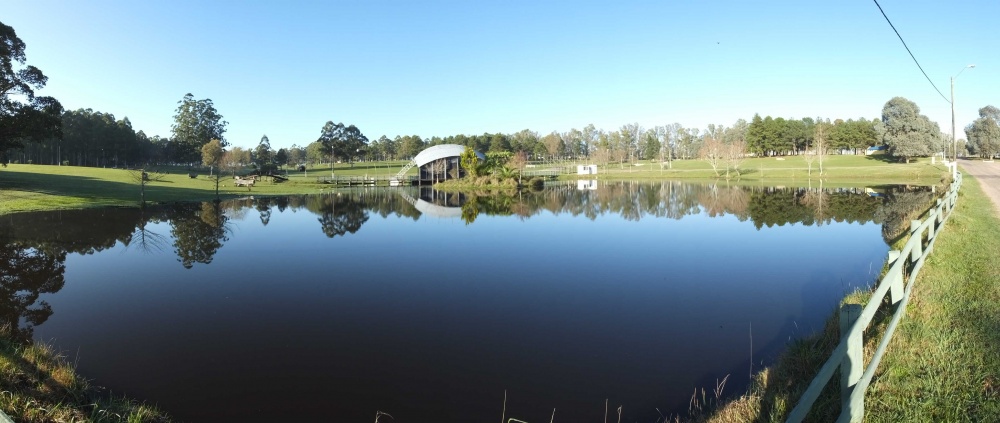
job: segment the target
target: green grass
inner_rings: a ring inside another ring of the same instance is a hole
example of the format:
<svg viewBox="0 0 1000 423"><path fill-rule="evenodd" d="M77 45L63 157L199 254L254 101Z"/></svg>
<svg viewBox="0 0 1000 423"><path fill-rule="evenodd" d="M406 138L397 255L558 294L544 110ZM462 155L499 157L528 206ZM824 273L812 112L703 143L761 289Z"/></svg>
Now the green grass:
<svg viewBox="0 0 1000 423"><path fill-rule="evenodd" d="M866 419L871 422L930 421L968 422L995 421L1000 414L1000 222L991 203L974 179L966 178L954 213L936 242L934 250L917 279L907 315L900 326L868 394Z"/></svg>
<svg viewBox="0 0 1000 423"><path fill-rule="evenodd" d="M79 376L68 362L49 347L39 343L23 343L15 341L8 328L0 328L0 409L17 423L50 422L163 422L170 421L169 417L153 407L124 398L103 393Z"/></svg>
<svg viewBox="0 0 1000 423"><path fill-rule="evenodd" d="M68 209L107 206L138 206L140 201L140 187L128 170L84 167L32 165L11 165L0 172L0 214L24 211ZM151 202L206 201L215 198L215 184L205 171L192 180L185 169L166 169L162 180L148 183L146 190L146 201ZM260 181L251 189L233 186L231 177L223 177L220 183L220 195L223 199L249 195L269 195L317 193L331 186L316 183L316 176L330 176L329 169L324 171L291 172L289 182L279 183ZM363 172L362 168L353 172Z"/></svg>
<svg viewBox="0 0 1000 423"><path fill-rule="evenodd" d="M884 156L835 155L827 158L824 162L824 172L820 175L818 164L814 162L810 173L808 162L801 156L773 158L751 158L744 161L739 167L739 175L730 171L730 179L744 181L788 181L797 182L821 179L839 183L850 183L854 185L870 183L874 179L883 184L888 184L935 183L947 169L939 163L932 165L929 158L919 159L908 164L886 161ZM621 166L614 164L599 167L597 179L691 178L725 178L725 170L720 168L720 175L716 174L705 160L679 160L673 162L670 169L655 162L643 161L641 165Z"/></svg>
<svg viewBox="0 0 1000 423"><path fill-rule="evenodd" d="M0 215L16 212L110 206L138 206L140 199L140 187L128 170L67 166L25 165L11 165L0 170ZM736 184L757 184L803 186L821 181L828 187L880 184L906 184L929 185L937 182L946 170L942 165L931 165L928 158L910 164L892 163L869 156L830 156L824 166L825 173L820 176L816 165L811 176L802 157L748 159L741 166L741 175L732 174L730 182ZM282 183L261 181L251 190L234 187L230 177L224 177L220 185L220 196L225 199L249 195L285 195L318 193L333 187L315 182L317 177L340 176L377 176L396 175L405 161L346 164L312 166L304 172L288 171L289 181ZM146 189L147 202L206 201L215 198L214 183L204 170L194 179L188 177L188 168L162 168L165 175L162 181L151 182ZM596 178L613 180L634 179L719 179L704 160L680 160L673 162L672 169L660 168L660 164L645 162L640 166L621 166L614 164L601 167ZM575 166L577 162L562 162L555 164L539 164L527 170ZM576 175L563 175L564 179L577 179ZM412 168L407 175L415 174L417 170Z"/></svg>

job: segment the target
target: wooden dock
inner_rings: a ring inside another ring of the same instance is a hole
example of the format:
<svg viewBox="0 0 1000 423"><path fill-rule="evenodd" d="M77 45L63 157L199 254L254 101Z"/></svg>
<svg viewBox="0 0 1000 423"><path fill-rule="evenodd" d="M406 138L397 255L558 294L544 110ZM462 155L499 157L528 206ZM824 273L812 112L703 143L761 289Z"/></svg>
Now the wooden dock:
<svg viewBox="0 0 1000 423"><path fill-rule="evenodd" d="M316 179L317 183L337 185L338 186L408 186L413 184L413 180L409 177L402 180L397 180L395 175L362 176L329 176L319 177ZM400 181L395 184L391 183L394 180Z"/></svg>

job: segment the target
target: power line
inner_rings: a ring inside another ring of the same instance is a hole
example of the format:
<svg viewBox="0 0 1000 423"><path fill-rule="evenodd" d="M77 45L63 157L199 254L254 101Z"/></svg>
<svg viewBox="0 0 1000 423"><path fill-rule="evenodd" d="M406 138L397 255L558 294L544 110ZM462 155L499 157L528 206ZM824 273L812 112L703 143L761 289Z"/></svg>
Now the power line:
<svg viewBox="0 0 1000 423"><path fill-rule="evenodd" d="M880 11L894 31L904 46L911 57L925 77L930 83L938 93L946 102L951 103L951 101L943 94L929 77L923 69L912 52L907 45L886 14L879 4L877 0L873 0Z"/></svg>

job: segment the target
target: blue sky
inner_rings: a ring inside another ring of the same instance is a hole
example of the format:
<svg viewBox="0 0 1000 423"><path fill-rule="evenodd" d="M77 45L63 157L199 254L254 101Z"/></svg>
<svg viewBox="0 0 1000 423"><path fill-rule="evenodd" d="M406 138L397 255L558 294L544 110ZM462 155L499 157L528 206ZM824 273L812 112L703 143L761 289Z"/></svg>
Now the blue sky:
<svg viewBox="0 0 1000 423"><path fill-rule="evenodd" d="M610 130L635 121L646 127L673 123L702 128L711 123L728 125L757 113L779 117L876 118L885 102L896 95L911 99L946 132L950 130L950 106L922 75L872 1L652 1L648 2L530 1L132 1L0 0L0 21L13 27L27 46L27 62L40 68L50 79L42 94L57 97L67 109L88 108L129 118L136 130L168 137L177 102L189 91L198 99L210 98L229 124L226 139L233 145L254 147L265 133L275 149L315 141L326 120L357 125L370 139L407 134L425 137L515 131L527 128L544 134L592 124ZM962 1L884 0L879 1L938 88L948 97L950 77L974 63L956 82L956 115L959 137L983 105L1000 105L1000 56L995 51L1000 38L993 22L1000 13L1000 1Z"/></svg>

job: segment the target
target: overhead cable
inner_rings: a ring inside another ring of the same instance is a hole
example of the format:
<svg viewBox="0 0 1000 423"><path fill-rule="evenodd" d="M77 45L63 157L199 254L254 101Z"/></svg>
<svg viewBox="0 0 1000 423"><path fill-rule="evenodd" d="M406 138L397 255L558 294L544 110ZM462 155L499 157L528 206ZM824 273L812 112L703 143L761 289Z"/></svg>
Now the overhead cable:
<svg viewBox="0 0 1000 423"><path fill-rule="evenodd" d="M925 77L932 86L938 93L946 102L951 103L951 101L943 94L929 77L923 69L912 52L907 45L886 14L879 4L877 0L873 0L886 20L892 28L904 46L911 57Z"/></svg>

